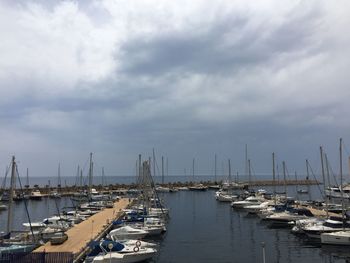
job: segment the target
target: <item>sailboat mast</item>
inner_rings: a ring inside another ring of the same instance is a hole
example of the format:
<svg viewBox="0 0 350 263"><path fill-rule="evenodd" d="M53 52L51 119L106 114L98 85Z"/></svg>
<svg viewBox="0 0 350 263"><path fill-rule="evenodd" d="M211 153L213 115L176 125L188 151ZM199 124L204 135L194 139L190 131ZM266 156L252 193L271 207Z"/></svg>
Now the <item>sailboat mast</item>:
<svg viewBox="0 0 350 263"><path fill-rule="evenodd" d="M58 169L58 176L57 187L60 188L61 188L61 184L60 169L60 164L59 162Z"/></svg>
<svg viewBox="0 0 350 263"><path fill-rule="evenodd" d="M193 181L194 183L195 173L194 171L195 167L195 158L193 158L192 167L192 173Z"/></svg>
<svg viewBox="0 0 350 263"><path fill-rule="evenodd" d="M284 191L286 198L287 196L287 192L286 177L286 168L285 161L282 162L283 167L283 171L284 183Z"/></svg>
<svg viewBox="0 0 350 263"><path fill-rule="evenodd" d="M276 196L276 191L275 176L275 155L273 151L272 155L273 165L273 188L274 202L275 207L277 203Z"/></svg>
<svg viewBox="0 0 350 263"><path fill-rule="evenodd" d="M214 169L214 174L215 182L217 182L217 155L215 154Z"/></svg>
<svg viewBox="0 0 350 263"><path fill-rule="evenodd" d="M229 173L229 183L230 185L232 181L231 176L231 163L230 159L228 159L228 163Z"/></svg>
<svg viewBox="0 0 350 263"><path fill-rule="evenodd" d="M26 187L30 188L29 187L29 170L27 167L26 172Z"/></svg>
<svg viewBox="0 0 350 263"><path fill-rule="evenodd" d="M251 186L251 162L249 158L248 160L248 174L249 186Z"/></svg>
<svg viewBox="0 0 350 263"><path fill-rule="evenodd" d="M247 144L245 144L245 176L249 175L248 174L248 151Z"/></svg>
<svg viewBox="0 0 350 263"><path fill-rule="evenodd" d="M92 183L92 175L93 177L92 172L93 168L92 159L92 153L90 153L90 158L89 173L89 184L88 188L89 186L88 192L89 196L91 195Z"/></svg>
<svg viewBox="0 0 350 263"><path fill-rule="evenodd" d="M343 177L342 160L342 138L340 138L339 153L340 151L340 185L341 189L340 189L341 197L342 213L342 217L343 227L344 229L345 212L344 202L343 193Z"/></svg>
<svg viewBox="0 0 350 263"><path fill-rule="evenodd" d="M307 182L307 188L309 196L309 200L311 200L310 186L309 181L309 166L308 159L306 159L306 164L307 174L306 178Z"/></svg>
<svg viewBox="0 0 350 263"><path fill-rule="evenodd" d="M168 157L166 157L166 175L168 178L169 174L169 170L168 161Z"/></svg>
<svg viewBox="0 0 350 263"><path fill-rule="evenodd" d="M153 147L153 176L157 175L156 174L156 166L155 163L156 165L155 155L155 151Z"/></svg>
<svg viewBox="0 0 350 263"><path fill-rule="evenodd" d="M103 188L105 183L105 179L104 176L105 178L104 171L104 167L102 167L102 186Z"/></svg>
<svg viewBox="0 0 350 263"><path fill-rule="evenodd" d="M325 198L326 210L326 214L327 218L329 217L328 210L328 200L326 192L326 184L325 179L324 162L324 155L322 146L320 146L320 150L321 164L322 177L323 181L324 191Z"/></svg>
<svg viewBox="0 0 350 263"><path fill-rule="evenodd" d="M14 195L15 179L16 175L15 174L16 169L15 156L13 156L12 159L12 168L11 173L10 190L9 199L8 210L7 229L7 234L11 232L12 223L13 211L13 199Z"/></svg>
<svg viewBox="0 0 350 263"><path fill-rule="evenodd" d="M141 182L141 177L143 170L142 163L141 165L142 160L141 160L142 158L140 153L139 155L138 162L138 166L139 168L137 182L135 183L140 184Z"/></svg>
<svg viewBox="0 0 350 263"><path fill-rule="evenodd" d="M162 184L164 184L164 158L162 155Z"/></svg>
<svg viewBox="0 0 350 263"><path fill-rule="evenodd" d="M331 184L331 182L330 184L329 169L329 164L327 154L325 154L326 169L327 180L328 186L329 188Z"/></svg>

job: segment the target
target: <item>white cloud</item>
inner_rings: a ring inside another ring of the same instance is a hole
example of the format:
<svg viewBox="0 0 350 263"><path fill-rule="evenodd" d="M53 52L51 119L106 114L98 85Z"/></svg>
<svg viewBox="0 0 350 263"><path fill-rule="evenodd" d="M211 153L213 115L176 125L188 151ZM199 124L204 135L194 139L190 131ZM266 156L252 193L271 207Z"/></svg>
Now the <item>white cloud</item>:
<svg viewBox="0 0 350 263"><path fill-rule="evenodd" d="M335 127L348 127L346 120L348 98L350 39L347 28L350 21L348 1L340 1L335 4L328 1L224 1L122 1L107 0L103 1L57 1L52 4L30 1L17 4L10 2L0 3L0 56L0 125L10 124L11 128L8 133L20 134L47 149L47 145L58 144L62 147L77 147L77 152L90 146L103 149L120 140L119 147L127 154L158 141L170 141L176 133L189 134L187 141L203 139L208 130L214 134L222 128L221 140L230 140L232 131L241 136L240 142L250 137L260 138L269 132L267 127L260 135L262 123L268 123L270 130L282 127L297 129L297 133L301 134L311 127L327 129L331 125ZM13 136L2 135L9 141L14 140ZM81 146L82 141L89 140L88 144Z"/></svg>

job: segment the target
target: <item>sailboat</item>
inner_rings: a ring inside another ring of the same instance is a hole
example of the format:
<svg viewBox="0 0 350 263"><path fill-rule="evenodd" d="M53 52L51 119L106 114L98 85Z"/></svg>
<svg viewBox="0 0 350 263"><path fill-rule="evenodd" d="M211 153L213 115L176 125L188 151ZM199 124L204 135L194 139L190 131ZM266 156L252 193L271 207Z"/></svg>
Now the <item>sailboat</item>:
<svg viewBox="0 0 350 263"><path fill-rule="evenodd" d="M349 246L350 244L350 231L349 229L345 230L345 212L344 205L343 186L343 182L342 161L342 138L340 138L339 153L340 151L340 185L341 193L340 191L341 196L342 210L342 216L343 230L330 233L322 233L321 236L321 243L323 244L338 245L345 245Z"/></svg>
<svg viewBox="0 0 350 263"><path fill-rule="evenodd" d="M19 240L16 238L12 238L11 235L11 231L13 215L13 200L15 184L16 174L16 165L15 158L13 155L11 165L11 173L10 190L8 208L7 226L7 230L6 235L3 236L1 241L0 248L0 254L9 253L26 252L30 252L35 248L37 247L37 243L30 240L26 241Z"/></svg>

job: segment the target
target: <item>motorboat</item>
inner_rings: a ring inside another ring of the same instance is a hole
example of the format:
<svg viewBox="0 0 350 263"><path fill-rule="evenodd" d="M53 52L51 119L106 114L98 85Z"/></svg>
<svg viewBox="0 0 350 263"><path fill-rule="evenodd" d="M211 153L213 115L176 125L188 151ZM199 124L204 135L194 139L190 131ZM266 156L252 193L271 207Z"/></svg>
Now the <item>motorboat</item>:
<svg viewBox="0 0 350 263"><path fill-rule="evenodd" d="M0 211L6 210L7 209L7 205L3 204L0 204Z"/></svg>
<svg viewBox="0 0 350 263"><path fill-rule="evenodd" d="M220 201L221 202L232 202L237 200L238 199L238 195L232 194L225 190L221 190L223 189L220 190L215 193L215 196L216 200Z"/></svg>
<svg viewBox="0 0 350 263"><path fill-rule="evenodd" d="M269 222L271 226L279 226L283 227L292 226L294 225L296 220L305 219L315 216L311 213L311 211L307 209L302 209L298 208L300 209L295 209L287 210L283 212L274 213L270 215L266 216L265 221Z"/></svg>
<svg viewBox="0 0 350 263"><path fill-rule="evenodd" d="M157 186L159 187L156 187L156 191L158 192L162 192L165 193L166 192L170 192L170 188L161 186Z"/></svg>
<svg viewBox="0 0 350 263"><path fill-rule="evenodd" d="M107 243L107 247L102 245L100 245L102 252L93 258L92 262L95 263L105 262L106 263L128 263L141 262L150 259L157 254L157 250L152 247L142 247L142 243L139 247L137 242L131 246L129 245L115 242L113 243Z"/></svg>
<svg viewBox="0 0 350 263"><path fill-rule="evenodd" d="M196 184L196 185L188 187L190 189L188 190L195 191L205 191L209 188L208 187L203 185L204 184Z"/></svg>
<svg viewBox="0 0 350 263"><path fill-rule="evenodd" d="M310 238L315 239L320 239L322 233L328 233L343 230L350 230L350 223L348 222L344 223L340 220L335 218L329 218L331 219L326 219L325 221L307 225L303 227L302 228L302 229L306 235Z"/></svg>
<svg viewBox="0 0 350 263"><path fill-rule="evenodd" d="M40 189L35 189L37 190L34 190L30 193L29 198L29 199L36 200L41 200L43 196L42 195L40 191L38 190Z"/></svg>
<svg viewBox="0 0 350 263"><path fill-rule="evenodd" d="M257 205L251 205L243 206L243 209L249 213L252 214L256 214L263 210L265 210L271 203L271 201L266 201L262 203Z"/></svg>
<svg viewBox="0 0 350 263"><path fill-rule="evenodd" d="M61 198L61 194L59 193L57 192L59 191L52 191L51 193L50 191L49 198Z"/></svg>
<svg viewBox="0 0 350 263"><path fill-rule="evenodd" d="M346 186L344 186L343 189L341 189L341 187L334 186L332 187L328 187L325 192L326 192L326 196L333 198L341 198L350 199L350 186L348 185ZM344 190L342 191L340 190ZM344 193L341 193L342 192Z"/></svg>
<svg viewBox="0 0 350 263"><path fill-rule="evenodd" d="M327 233L323 233L320 235L321 241L322 244L335 245L342 245L349 246L350 244L350 231L348 230L346 231L339 231Z"/></svg>
<svg viewBox="0 0 350 263"><path fill-rule="evenodd" d="M124 226L110 231L109 236L114 239L116 240L133 239L141 239L146 236L149 232L148 231L139 229L128 226Z"/></svg>
<svg viewBox="0 0 350 263"><path fill-rule="evenodd" d="M246 206L253 205L258 205L267 200L263 199L265 198L253 196L250 196L245 199L246 200L240 201L235 201L231 203L231 206L234 208L242 208Z"/></svg>

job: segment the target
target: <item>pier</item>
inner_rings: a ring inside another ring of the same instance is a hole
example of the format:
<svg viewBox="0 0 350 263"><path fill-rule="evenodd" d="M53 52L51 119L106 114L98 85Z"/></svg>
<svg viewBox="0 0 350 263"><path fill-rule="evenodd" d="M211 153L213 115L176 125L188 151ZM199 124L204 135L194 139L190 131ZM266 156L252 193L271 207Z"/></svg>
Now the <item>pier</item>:
<svg viewBox="0 0 350 263"><path fill-rule="evenodd" d="M130 200L126 198L122 198L114 203L114 208L106 208L100 212L90 217L86 220L74 226L65 232L68 236L68 238L63 244L59 245L52 245L49 241L32 252L58 253L56 252L72 253L75 262L76 262L85 255L88 250L88 245L91 240L98 240L106 234L112 225L112 221L118 218L123 214L122 209L126 208L129 204Z"/></svg>

